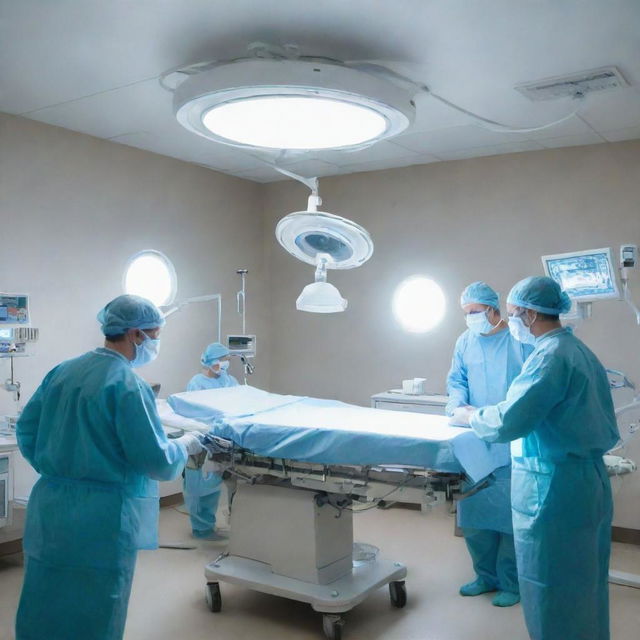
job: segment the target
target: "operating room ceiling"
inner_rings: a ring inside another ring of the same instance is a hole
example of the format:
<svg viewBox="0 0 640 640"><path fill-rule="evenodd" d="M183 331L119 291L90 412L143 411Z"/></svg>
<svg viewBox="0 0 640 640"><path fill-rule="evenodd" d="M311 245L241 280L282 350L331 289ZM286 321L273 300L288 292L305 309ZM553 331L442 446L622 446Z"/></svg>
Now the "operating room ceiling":
<svg viewBox="0 0 640 640"><path fill-rule="evenodd" d="M556 120L575 109L572 99L532 102L513 89L516 84L609 65L618 66L630 87L588 95L577 117L543 131L513 134L486 130L422 93L416 97L417 120L403 135L357 152L323 151L287 159L286 168L306 176L324 176L507 153L619 141L640 138L640 1L631 0L351 0L0 0L0 111L13 114L190 162L261 183L284 178L265 163L264 155L217 144L188 132L177 123L172 113L172 95L159 86L157 77L169 68L200 61L245 56L248 43L262 41L280 45L295 43L303 55L322 55L340 59L376 61L428 85L436 93L483 116L517 127L529 127Z"/></svg>

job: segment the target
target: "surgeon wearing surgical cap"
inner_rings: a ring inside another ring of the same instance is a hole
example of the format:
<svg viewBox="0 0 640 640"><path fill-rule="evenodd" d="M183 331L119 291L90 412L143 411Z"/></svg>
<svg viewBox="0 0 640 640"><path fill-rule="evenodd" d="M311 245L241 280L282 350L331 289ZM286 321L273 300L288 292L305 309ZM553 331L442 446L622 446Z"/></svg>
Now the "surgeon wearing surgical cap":
<svg viewBox="0 0 640 640"><path fill-rule="evenodd" d="M485 282L473 282L462 292L460 302L468 328L457 340L447 383L449 399L445 412L451 416L464 407L473 406L477 407L497 403L505 398L510 384L519 373L532 348L519 342L512 337L505 322L501 318L498 294ZM460 595L475 596L483 593L497 591L492 601L495 606L511 606L520 601L511 517L510 488L510 456L508 444L492 444L490 453L499 465L490 478L483 480L489 485L458 503L458 522L462 530L476 576L475 580L460 587ZM473 489L472 485L462 487L466 491Z"/></svg>
<svg viewBox="0 0 640 640"><path fill-rule="evenodd" d="M48 373L24 409L16 426L19 449L40 476L29 497L24 535L25 577L16 620L16 640L43 638L61 640L119 640L123 635L137 550L157 548L158 500L158 480L171 480L181 473L189 454L198 453L202 448L197 437L191 434L168 442L159 419L151 387L133 370L151 361L158 355L160 330L165 321L153 303L141 297L124 295L113 300L97 315L105 337L104 346L62 363Z"/></svg>
<svg viewBox="0 0 640 640"><path fill-rule="evenodd" d="M216 516L222 484L222 477L214 473L202 473L195 459L190 459L185 470L184 485L183 493L186 506L189 512L193 537L203 539L216 541L226 539L225 534L216 530ZM187 391L196 391L234 386L238 385L237 379L228 373L229 359L229 349L217 341L207 346L201 357L202 372L195 375L187 385Z"/></svg>
<svg viewBox="0 0 640 640"><path fill-rule="evenodd" d="M602 456L618 442L619 436L608 379L604 368L595 355L559 321L559 315L569 311L572 302L553 279L532 276L517 283L508 296L509 327L519 341L534 344L534 350L510 388L504 401L468 413L470 425L479 437L490 443L512 442L512 505L515 542L522 604L529 635L534 640L609 640L608 572L612 515L612 499L610 485Z"/></svg>

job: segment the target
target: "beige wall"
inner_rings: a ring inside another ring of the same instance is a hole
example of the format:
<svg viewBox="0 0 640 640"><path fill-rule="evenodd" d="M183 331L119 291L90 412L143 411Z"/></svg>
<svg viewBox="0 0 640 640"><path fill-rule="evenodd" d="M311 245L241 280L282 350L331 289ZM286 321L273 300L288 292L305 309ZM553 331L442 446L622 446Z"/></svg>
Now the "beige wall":
<svg viewBox="0 0 640 640"><path fill-rule="evenodd" d="M276 391L330 397L367 405L370 394L396 386L402 378L424 376L433 391L443 391L453 342L465 326L456 305L459 291L471 280L483 278L505 293L516 279L541 271L541 254L640 241L640 142L622 143L467 160L323 179L320 184L326 210L343 215L366 226L377 245L372 260L360 269L329 274L349 302L347 313L323 316L296 312L295 300L302 287L313 280L313 269L295 260L277 245L273 231L280 216L305 207L307 191L293 181L263 186L233 178L175 160L12 116L0 116L0 216L3 244L0 275L0 290L25 291L32 295L32 320L42 333L31 358L17 362L16 371L27 400L47 370L62 360L92 348L102 340L94 315L105 302L120 293L122 274L127 258L144 247L162 250L173 260L178 276L178 299L219 291L224 297L223 334L241 329L234 308L239 281L235 268L249 268L249 331L259 335L259 353L254 384ZM193 305L168 321L159 360L141 372L149 379L162 382L164 394L181 390L196 368L202 344L214 339L214 304ZM640 332L624 304L614 301L594 305L594 317L579 332L608 366L623 369L640 382ZM405 334L390 315L390 300L399 281L415 273L430 275L443 286L449 306L443 324L427 335ZM617 500L617 525L640 528L640 479L624 483ZM0 415L13 410L9 394L0 390ZM0 361L0 380L8 376L8 361ZM640 461L640 441L630 453ZM640 269L635 289L640 302Z"/></svg>
<svg viewBox="0 0 640 640"><path fill-rule="evenodd" d="M443 392L453 344L464 325L458 306L458 294L467 283L482 278L505 294L513 283L524 276L542 273L540 255L605 246L617 248L622 242L640 244L640 141L489 157L323 179L320 186L324 210L353 219L367 228L375 241L375 254L365 266L351 271L329 273L329 279L350 302L346 313L324 316L296 312L295 300L302 287L313 280L313 269L295 260L279 247L272 232L278 219L287 213L305 208L306 188L294 183L272 183L265 188L266 245L271 283L271 386L274 391L330 397L366 405L371 394L399 385L401 378L426 376L430 390ZM627 306L615 300L594 304L593 318L578 332L608 367L623 369L640 383L640 330ZM391 316L390 302L396 285L411 274L425 274L435 279L446 292L448 307L444 322L430 333L419 335L404 333ZM640 478L626 481L619 495L617 525L640 528ZM635 296L640 303L640 268L635 275ZM635 442L635 458L640 462L640 442Z"/></svg>
<svg viewBox="0 0 640 640"><path fill-rule="evenodd" d="M235 308L235 293L241 284L235 268L247 267L250 312L248 330L266 334L266 314L260 186L179 161L20 118L5 116L0 118L0 233L3 239L0 275L0 290L31 293L32 324L40 328L40 340L33 348L33 357L16 361L16 374L22 385L26 401L47 371L57 363L99 345L102 340L95 314L107 301L122 293L122 275L128 257L149 247L164 252L175 264L178 280L178 299L221 291L226 306L223 310L223 333L242 330ZM205 303L191 306L170 318L164 332L160 359L140 372L147 379L162 382L164 395L184 389L189 378L198 370L202 346L216 338L215 304ZM0 415L14 410L9 394L0 389ZM256 384L266 385L266 357L257 368ZM9 376L9 361L0 359L0 381ZM241 374L236 364L233 373Z"/></svg>

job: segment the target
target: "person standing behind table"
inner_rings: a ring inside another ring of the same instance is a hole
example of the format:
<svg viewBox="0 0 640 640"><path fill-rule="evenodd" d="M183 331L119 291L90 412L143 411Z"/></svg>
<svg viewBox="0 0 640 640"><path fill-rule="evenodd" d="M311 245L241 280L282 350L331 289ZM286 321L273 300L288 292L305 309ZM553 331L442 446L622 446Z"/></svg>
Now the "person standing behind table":
<svg viewBox="0 0 640 640"><path fill-rule="evenodd" d="M132 370L151 361L158 355L160 331L165 322L160 312L149 300L124 294L108 303L98 315L105 338L103 347L62 363L49 372L24 409L16 426L19 450L40 475L29 497L24 537L25 575L16 621L16 640L120 640L123 636L137 550L156 548L159 506L157 480L171 480L180 473L189 454L197 454L202 448L197 437L190 434L169 442L158 417L152 388Z"/></svg>
<svg viewBox="0 0 640 640"><path fill-rule="evenodd" d="M504 402L477 410L461 409L458 419L467 419L478 436L489 442L512 442L512 505L516 551L524 617L532 640L609 640L609 615L608 574L613 506L610 483L602 457L620 440L607 373L597 357L559 321L559 315L570 311L571 301L554 280L544 277L531 277L516 283L508 297L509 327L519 341L535 343L534 351L511 386Z"/></svg>
<svg viewBox="0 0 640 640"><path fill-rule="evenodd" d="M190 459L185 470L183 491L185 503L190 515L193 538L217 541L227 539L226 535L216 530L216 516L222 485L222 476L214 473L204 473L198 468L196 460ZM209 389L238 386L237 380L228 373L230 350L221 343L217 342L211 344L206 347L201 357L202 372L195 375L187 385L187 391L197 391Z"/></svg>
<svg viewBox="0 0 640 640"><path fill-rule="evenodd" d="M449 400L445 413L450 416L460 407L489 405L503 400L512 381L519 373L532 348L519 342L513 338L500 314L499 295L484 282L473 282L462 292L460 302L468 329L457 339L451 368L447 381ZM487 592L498 591L492 601L495 606L508 607L520 601L511 516L510 489L511 468L508 444L491 444L493 456L504 460L504 465L495 470L488 480L489 486L458 502L458 518L477 578L459 588L462 596L476 596ZM465 485L462 490L469 490L471 485Z"/></svg>

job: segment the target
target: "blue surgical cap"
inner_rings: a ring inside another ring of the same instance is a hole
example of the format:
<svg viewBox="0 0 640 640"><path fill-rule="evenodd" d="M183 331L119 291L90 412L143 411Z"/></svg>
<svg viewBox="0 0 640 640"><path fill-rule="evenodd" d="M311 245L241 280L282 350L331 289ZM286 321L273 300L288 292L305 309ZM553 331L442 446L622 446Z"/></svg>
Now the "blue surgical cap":
<svg viewBox="0 0 640 640"><path fill-rule="evenodd" d="M560 287L556 281L548 277L534 276L519 281L511 290L508 297L508 303L550 315L560 315L568 312L571 307L571 299Z"/></svg>
<svg viewBox="0 0 640 640"><path fill-rule="evenodd" d="M133 295L121 295L110 302L98 313L97 318L101 324L102 331L105 336L121 335L131 328L143 330L164 326L165 321L159 309L150 301L145 298Z"/></svg>
<svg viewBox="0 0 640 640"><path fill-rule="evenodd" d="M201 359L201 364L205 367L209 367L216 363L219 359L229 355L230 350L221 343L216 342L208 345L202 354Z"/></svg>
<svg viewBox="0 0 640 640"><path fill-rule="evenodd" d="M499 296L491 287L484 282L478 281L467 286L462 293L460 299L460 304L463 306L469 304L483 304L499 310Z"/></svg>

